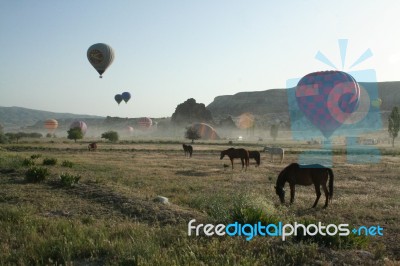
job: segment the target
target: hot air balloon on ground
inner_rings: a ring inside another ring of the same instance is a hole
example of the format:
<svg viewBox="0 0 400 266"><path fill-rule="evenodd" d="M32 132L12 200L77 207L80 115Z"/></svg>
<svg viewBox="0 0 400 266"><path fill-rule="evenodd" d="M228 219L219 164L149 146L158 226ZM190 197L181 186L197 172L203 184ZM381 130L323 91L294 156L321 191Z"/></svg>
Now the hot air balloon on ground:
<svg viewBox="0 0 400 266"><path fill-rule="evenodd" d="M81 129L82 134L85 135L87 130L87 126L85 122L81 121L75 121L70 125L70 129L77 128Z"/></svg>
<svg viewBox="0 0 400 266"><path fill-rule="evenodd" d="M96 70L100 75L100 78L102 78L102 75L106 70L112 63L114 59L114 52L112 48L108 45L103 43L98 43L89 47L87 51L87 57L89 61Z"/></svg>
<svg viewBox="0 0 400 266"><path fill-rule="evenodd" d="M115 98L115 100L118 104L119 105L123 99L122 95L119 94L115 95L114 100Z"/></svg>
<svg viewBox="0 0 400 266"><path fill-rule="evenodd" d="M375 98L377 99L372 100L371 103L373 107L378 108L381 106L382 102L383 101L379 98Z"/></svg>
<svg viewBox="0 0 400 266"><path fill-rule="evenodd" d="M122 98L125 102L126 103L130 100L131 96L132 95L128 92L123 92L122 94Z"/></svg>
<svg viewBox="0 0 400 266"><path fill-rule="evenodd" d="M138 124L141 129L147 129L151 127L152 125L152 119L151 119L147 117L143 117L138 120Z"/></svg>
<svg viewBox="0 0 400 266"><path fill-rule="evenodd" d="M58 121L54 119L49 119L45 121L44 126L48 131L49 133L53 134L57 128L58 126Z"/></svg>
<svg viewBox="0 0 400 266"><path fill-rule="evenodd" d="M190 126L198 132L202 139L208 139L215 140L220 139L215 129L208 124L204 123L194 123Z"/></svg>

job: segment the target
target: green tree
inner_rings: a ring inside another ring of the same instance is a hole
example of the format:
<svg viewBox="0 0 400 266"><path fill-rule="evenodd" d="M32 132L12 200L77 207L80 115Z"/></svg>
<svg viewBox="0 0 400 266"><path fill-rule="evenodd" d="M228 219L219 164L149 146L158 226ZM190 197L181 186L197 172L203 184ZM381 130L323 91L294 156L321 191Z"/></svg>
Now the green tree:
<svg viewBox="0 0 400 266"><path fill-rule="evenodd" d="M192 127L187 127L185 134L185 138L192 140L192 143L194 143L194 140L200 139L201 137L200 133L194 128Z"/></svg>
<svg viewBox="0 0 400 266"><path fill-rule="evenodd" d="M394 147L394 139L398 137L398 133L400 129L400 116L399 112L398 107L393 107L392 111L388 119L389 120L388 127L389 136L392 138L392 147Z"/></svg>
<svg viewBox="0 0 400 266"><path fill-rule="evenodd" d="M171 118L171 122L175 124L187 124L195 122L202 122L209 123L213 121L213 119L210 111L206 108L204 104L200 103L196 103L196 99L191 98L180 104L176 108L174 113L173 113Z"/></svg>
<svg viewBox="0 0 400 266"><path fill-rule="evenodd" d="M273 124L270 129L270 135L273 139L273 141L276 141L276 139L278 136L279 128L279 124Z"/></svg>
<svg viewBox="0 0 400 266"><path fill-rule="evenodd" d="M67 138L75 141L76 143L77 139L81 139L83 138L83 134L81 128L77 127L76 128L72 128L69 130L67 132L68 135Z"/></svg>
<svg viewBox="0 0 400 266"><path fill-rule="evenodd" d="M104 133L102 133L101 138L107 139L108 140L112 142L115 142L119 140L119 136L117 132L113 131L108 131Z"/></svg>

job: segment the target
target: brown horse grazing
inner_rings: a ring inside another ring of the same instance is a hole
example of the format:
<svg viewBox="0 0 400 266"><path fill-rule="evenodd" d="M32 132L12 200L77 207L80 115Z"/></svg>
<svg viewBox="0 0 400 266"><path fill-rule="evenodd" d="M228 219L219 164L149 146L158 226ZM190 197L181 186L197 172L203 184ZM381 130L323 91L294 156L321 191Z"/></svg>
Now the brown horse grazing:
<svg viewBox="0 0 400 266"><path fill-rule="evenodd" d="M295 192L295 184L308 186L314 184L317 197L312 207L315 208L321 195L320 186L322 185L326 198L324 208L328 207L328 199L331 200L333 195L333 185L334 177L332 169L319 164L304 165L300 165L296 163L292 163L282 170L279 175L275 186L276 194L279 196L281 203L284 203L285 192L283 188L286 182L288 182L290 186L291 197L290 202L292 204L294 200ZM329 192L326 184L329 178Z"/></svg>
<svg viewBox="0 0 400 266"><path fill-rule="evenodd" d="M226 154L228 156L230 160L232 165L232 170L233 168L233 162L234 158L240 158L242 163L242 168L243 170L245 164L246 166L246 171L249 164L249 152L245 149L241 148L237 149L233 148L229 148L229 149L222 151L220 157L221 161L223 159Z"/></svg>
<svg viewBox="0 0 400 266"><path fill-rule="evenodd" d="M192 157L193 149L194 148L190 145L182 144L184 150L185 156L188 155L188 157Z"/></svg>
<svg viewBox="0 0 400 266"><path fill-rule="evenodd" d="M88 150L91 151L91 150L95 151L97 148L97 143L95 142L91 143L88 145Z"/></svg>
<svg viewBox="0 0 400 266"><path fill-rule="evenodd" d="M260 152L258 151L249 151L249 159L251 158L255 159L256 163L256 167L258 167L260 164Z"/></svg>

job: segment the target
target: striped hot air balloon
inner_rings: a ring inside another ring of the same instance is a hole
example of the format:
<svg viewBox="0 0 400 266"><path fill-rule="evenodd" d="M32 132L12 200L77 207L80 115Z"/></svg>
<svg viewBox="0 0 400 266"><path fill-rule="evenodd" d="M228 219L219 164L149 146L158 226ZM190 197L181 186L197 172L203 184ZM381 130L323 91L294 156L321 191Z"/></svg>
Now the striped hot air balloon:
<svg viewBox="0 0 400 266"><path fill-rule="evenodd" d="M143 117L138 120L138 124L141 129L147 129L151 127L153 123L152 124L152 119L151 119L148 117Z"/></svg>
<svg viewBox="0 0 400 266"><path fill-rule="evenodd" d="M44 122L44 126L49 132L50 133L54 133L58 126L58 121L54 119L49 119Z"/></svg>

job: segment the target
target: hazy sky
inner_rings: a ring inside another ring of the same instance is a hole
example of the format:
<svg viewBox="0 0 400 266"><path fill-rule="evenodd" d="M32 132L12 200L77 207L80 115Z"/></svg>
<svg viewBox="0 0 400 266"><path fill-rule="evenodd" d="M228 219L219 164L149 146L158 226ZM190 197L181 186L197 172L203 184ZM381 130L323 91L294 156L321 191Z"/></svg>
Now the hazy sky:
<svg viewBox="0 0 400 266"><path fill-rule="evenodd" d="M371 49L373 56L352 70L375 69L378 81L400 81L400 1L278 1L188 0L132 1L70 0L66 1L42 0L0 0L0 106L16 106L58 112L67 112L107 116L134 117L146 116L157 117L171 116L178 104L191 97L207 105L217 96L237 93L243 91L257 91L275 88L284 88L288 79L300 77L310 72L333 69L314 58L319 50L342 70L338 43L338 39L348 39L348 45L345 70L367 49ZM115 60L101 79L86 57L87 48L97 42L108 43L115 51ZM114 94L130 91L133 97L128 104L122 102L119 107L114 100Z"/></svg>

